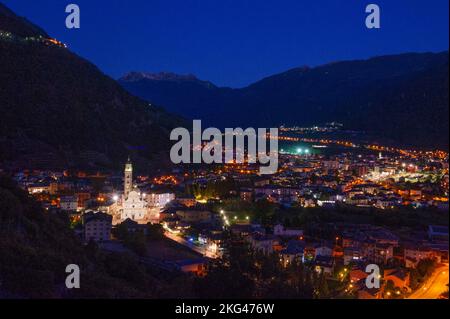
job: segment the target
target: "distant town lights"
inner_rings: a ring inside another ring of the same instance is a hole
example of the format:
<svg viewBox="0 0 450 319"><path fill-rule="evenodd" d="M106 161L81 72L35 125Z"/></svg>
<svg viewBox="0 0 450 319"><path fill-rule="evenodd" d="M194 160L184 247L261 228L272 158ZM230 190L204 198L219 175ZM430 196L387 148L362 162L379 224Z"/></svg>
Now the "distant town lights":
<svg viewBox="0 0 450 319"><path fill-rule="evenodd" d="M308 149L298 148L297 150L297 154L304 154L302 153L306 154L309 154L310 152L310 150Z"/></svg>

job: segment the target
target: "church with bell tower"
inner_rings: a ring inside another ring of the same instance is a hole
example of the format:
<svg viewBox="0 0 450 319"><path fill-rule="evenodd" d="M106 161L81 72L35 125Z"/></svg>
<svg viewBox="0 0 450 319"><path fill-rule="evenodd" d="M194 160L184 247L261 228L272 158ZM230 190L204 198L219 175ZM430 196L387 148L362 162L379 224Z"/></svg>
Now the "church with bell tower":
<svg viewBox="0 0 450 319"><path fill-rule="evenodd" d="M144 220L147 216L148 207L147 203L144 199L145 195L141 194L139 190L133 186L133 166L130 158L128 158L124 171L124 186L123 203L121 213L121 220L131 219L138 222Z"/></svg>
<svg viewBox="0 0 450 319"><path fill-rule="evenodd" d="M130 158L129 156L126 165L125 163L124 178L124 199L127 199L130 193L133 189L133 166Z"/></svg>
<svg viewBox="0 0 450 319"><path fill-rule="evenodd" d="M151 222L159 221L159 210L149 206L147 195L138 189L133 182L133 163L129 157L124 167L123 192L122 196L117 196L117 200L109 207L107 212L113 216L113 224L117 224L129 219L141 224L145 224Z"/></svg>

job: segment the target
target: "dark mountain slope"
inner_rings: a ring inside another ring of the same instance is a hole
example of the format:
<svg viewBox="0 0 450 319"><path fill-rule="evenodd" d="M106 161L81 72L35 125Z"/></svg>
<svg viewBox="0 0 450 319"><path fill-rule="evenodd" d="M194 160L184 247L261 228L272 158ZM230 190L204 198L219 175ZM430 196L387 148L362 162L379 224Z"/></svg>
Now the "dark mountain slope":
<svg viewBox="0 0 450 319"><path fill-rule="evenodd" d="M135 256L129 253L109 253L99 250L93 242L86 246L76 237L70 226L69 218L62 213L55 214L46 212L24 191L20 189L9 179L0 174L0 299L5 298L23 299L30 298L36 299L43 298L158 298L160 292L165 290L168 284L157 279L148 273ZM81 268L80 289L66 289L65 280L67 275L64 269L71 264L76 264Z"/></svg>
<svg viewBox="0 0 450 319"><path fill-rule="evenodd" d="M170 106L172 112L191 118L199 118L204 119L206 115L212 118L218 115L213 112L219 103L221 105L233 95L233 89L219 88L210 82L200 80L191 75L177 75L170 73L158 73L160 74L132 72L119 79L119 83L132 94L161 105L166 105Z"/></svg>
<svg viewBox="0 0 450 319"><path fill-rule="evenodd" d="M13 33L21 37L32 37L39 36L48 37L45 31L35 25L31 23L25 18L19 17L12 11L1 3L0 4L0 30Z"/></svg>
<svg viewBox="0 0 450 319"><path fill-rule="evenodd" d="M154 158L158 153L168 151L170 129L182 123L178 117L170 115L163 110L129 94L117 82L101 73L95 66L64 48L34 37L30 40L17 35L36 29L19 19L10 18L14 23L8 25L8 31L12 33L12 37L0 37L0 113L2 117L0 124L0 160L10 159L16 162L20 159L29 164L36 159L40 163L65 166L93 165L114 166L122 162L130 152L142 160ZM10 16L1 10L0 21Z"/></svg>

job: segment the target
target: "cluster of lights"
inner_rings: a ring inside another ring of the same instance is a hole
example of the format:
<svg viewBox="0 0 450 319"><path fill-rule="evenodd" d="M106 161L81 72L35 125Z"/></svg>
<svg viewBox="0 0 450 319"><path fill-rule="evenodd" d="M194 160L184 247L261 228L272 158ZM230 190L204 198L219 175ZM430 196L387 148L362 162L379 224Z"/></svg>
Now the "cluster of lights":
<svg viewBox="0 0 450 319"><path fill-rule="evenodd" d="M224 209L220 210L220 212L219 212L222 217L222 218L224 222L225 226L230 226L230 221L227 215L226 215L224 210L222 210ZM236 221L239 219L237 218L239 217L235 216L232 218ZM248 221L251 219L249 218L251 217L247 216L244 218Z"/></svg>
<svg viewBox="0 0 450 319"><path fill-rule="evenodd" d="M170 184L177 185L179 182L176 177L172 175L167 175L169 176L162 176L154 178L154 183L159 185Z"/></svg>
<svg viewBox="0 0 450 319"><path fill-rule="evenodd" d="M309 151L311 150L307 149L298 148L297 151L298 154L308 154L311 152Z"/></svg>
<svg viewBox="0 0 450 319"><path fill-rule="evenodd" d="M357 145L351 142L347 141L343 141L322 139L317 139L303 138L283 136L279 136L278 139L282 141L303 142L311 143L330 144L334 144L342 146L355 148L360 147L366 148L371 150L391 152L394 153L399 153L409 157L416 158L419 156L426 156L430 158L434 158L445 159L450 155L446 152L441 150L431 151L426 151L408 150L397 148L378 145Z"/></svg>
<svg viewBox="0 0 450 319"><path fill-rule="evenodd" d="M343 279L346 275L348 271L347 267L346 269L345 267L342 272L339 273L339 277L340 277L342 281Z"/></svg>

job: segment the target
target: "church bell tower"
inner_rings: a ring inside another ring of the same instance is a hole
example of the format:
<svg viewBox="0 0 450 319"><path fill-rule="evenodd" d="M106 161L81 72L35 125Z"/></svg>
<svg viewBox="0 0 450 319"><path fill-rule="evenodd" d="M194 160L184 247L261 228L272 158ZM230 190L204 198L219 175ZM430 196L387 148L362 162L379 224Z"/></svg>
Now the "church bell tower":
<svg viewBox="0 0 450 319"><path fill-rule="evenodd" d="M124 198L127 199L130 192L132 191L133 187L133 167L130 158L128 158L128 160L125 166L124 177Z"/></svg>

